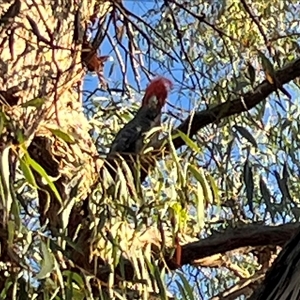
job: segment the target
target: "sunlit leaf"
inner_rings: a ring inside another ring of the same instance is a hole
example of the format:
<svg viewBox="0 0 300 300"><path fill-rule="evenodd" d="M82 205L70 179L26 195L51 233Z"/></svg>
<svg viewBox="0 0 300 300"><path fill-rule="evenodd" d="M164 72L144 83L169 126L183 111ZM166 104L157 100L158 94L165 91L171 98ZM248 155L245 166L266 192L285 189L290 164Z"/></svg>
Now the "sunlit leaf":
<svg viewBox="0 0 300 300"><path fill-rule="evenodd" d="M145 258L145 260L149 269L151 270L151 273L156 283L157 283L160 296L160 299L165 300L167 300L166 287L162 277L163 272L153 263L149 261Z"/></svg>
<svg viewBox="0 0 300 300"><path fill-rule="evenodd" d="M62 209L61 213L62 227L63 229L67 228L67 227L69 223L69 218L74 205L76 202L76 198L72 197L74 198L70 198L70 200L64 202L64 207Z"/></svg>
<svg viewBox="0 0 300 300"><path fill-rule="evenodd" d="M198 182L200 183L203 190L203 194L206 202L212 203L213 201L212 192L207 180L202 169L203 168L198 168L198 169L194 166L193 165L189 165L189 170L193 175Z"/></svg>
<svg viewBox="0 0 300 300"><path fill-rule="evenodd" d="M68 143L73 144L75 143L75 141L74 137L70 134L60 129L56 129L48 127L49 130L56 136L64 141Z"/></svg>
<svg viewBox="0 0 300 300"><path fill-rule="evenodd" d="M0 111L0 136L1 136L4 129L5 124L7 120L7 119L4 113Z"/></svg>
<svg viewBox="0 0 300 300"><path fill-rule="evenodd" d="M1 191L0 189L1 195L2 205L5 209L5 213L7 218L10 212L13 199L11 193L11 185L10 181L11 181L10 177L11 179L10 165L9 167L10 160L9 155L11 147L7 145L2 151L0 159L0 167Z"/></svg>
<svg viewBox="0 0 300 300"><path fill-rule="evenodd" d="M170 132L169 135L169 139L170 143L169 143L171 155L176 165L177 168L178 180L179 178L178 183L182 186L186 186L186 178L185 174L184 174L181 166L179 157L177 152L172 141L172 137Z"/></svg>
<svg viewBox="0 0 300 300"><path fill-rule="evenodd" d="M208 178L210 184L210 188L211 188L213 193L213 197L214 199L216 204L219 205L221 204L221 202L219 194L219 189L213 177L209 174L207 174L207 178Z"/></svg>
<svg viewBox="0 0 300 300"><path fill-rule="evenodd" d="M33 99L22 104L20 105L25 108L28 107L32 107L39 108L45 103L45 99L41 98L37 98Z"/></svg>
<svg viewBox="0 0 300 300"><path fill-rule="evenodd" d="M197 185L196 200L197 218L199 229L201 229L204 227L205 221L204 222L205 214L205 207L204 203L205 199L204 198L203 189L200 183L198 181Z"/></svg>
<svg viewBox="0 0 300 300"><path fill-rule="evenodd" d="M63 278L62 272L60 266L60 265L54 255L52 255L52 257L54 261L54 270L57 277L58 283L59 281L60 289L60 293L61 293L63 298L66 298L65 291L65 284Z"/></svg>
<svg viewBox="0 0 300 300"><path fill-rule="evenodd" d="M180 131L178 131L178 134L182 139L187 146L191 148L190 149L196 152L196 153L200 153L200 149L196 143L191 139L189 138L191 137L187 137L189 136Z"/></svg>
<svg viewBox="0 0 300 300"><path fill-rule="evenodd" d="M59 193L57 189L48 175L42 166L41 166L36 162L27 154L25 154L25 163L29 165L38 173L44 178L47 183L61 204L62 204L62 200Z"/></svg>
<svg viewBox="0 0 300 300"><path fill-rule="evenodd" d="M22 171L24 176L28 183L32 185L33 187L37 188L37 185L33 174L30 168L30 167L23 158L21 159L19 159L20 165L20 167Z"/></svg>
<svg viewBox="0 0 300 300"><path fill-rule="evenodd" d="M41 242L41 248L43 259L41 263L41 269L39 273L36 276L37 279L43 279L49 276L50 274L53 270L55 266L55 263L53 255L50 251L47 245L42 241Z"/></svg>

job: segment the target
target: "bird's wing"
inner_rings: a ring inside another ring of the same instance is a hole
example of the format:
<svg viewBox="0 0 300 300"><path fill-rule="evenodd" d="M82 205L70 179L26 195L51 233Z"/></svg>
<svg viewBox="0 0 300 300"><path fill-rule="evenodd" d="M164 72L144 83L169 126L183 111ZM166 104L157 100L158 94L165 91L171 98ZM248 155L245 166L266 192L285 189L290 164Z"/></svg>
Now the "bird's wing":
<svg viewBox="0 0 300 300"><path fill-rule="evenodd" d="M122 154L122 152L129 153L134 153L135 151L136 142L140 139L142 134L142 130L141 126L134 126L134 124L130 123L128 123L117 135L111 146L109 154L115 153L119 153Z"/></svg>
<svg viewBox="0 0 300 300"><path fill-rule="evenodd" d="M112 144L109 154L116 153L134 153L138 152L141 145L140 143L142 138L143 133L147 132L153 127L153 123L157 117L160 113L157 108L153 109L150 107L145 106L140 108L136 115L134 119L133 119L120 130Z"/></svg>

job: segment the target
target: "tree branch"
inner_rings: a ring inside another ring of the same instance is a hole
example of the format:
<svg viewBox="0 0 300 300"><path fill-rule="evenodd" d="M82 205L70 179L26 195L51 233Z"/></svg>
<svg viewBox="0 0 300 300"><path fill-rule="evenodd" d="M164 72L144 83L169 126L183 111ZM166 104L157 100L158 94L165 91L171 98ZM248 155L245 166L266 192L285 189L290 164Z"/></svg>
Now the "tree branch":
<svg viewBox="0 0 300 300"><path fill-rule="evenodd" d="M208 257L218 253L222 253L243 247L250 246L256 247L270 245L283 246L292 236L300 226L300 223L292 223L276 226L270 226L258 224L252 224L244 226L240 228L229 228L225 230L225 232L213 234L213 235L205 239L182 246L182 257L181 261L182 265L187 264L198 265L197 261L205 257Z"/></svg>
<svg viewBox="0 0 300 300"><path fill-rule="evenodd" d="M201 128L202 128L217 121L249 110L264 100L273 92L277 90L276 86L281 86L300 76L300 58L274 73L277 79L277 85L272 84L265 80L254 89L254 91L248 92L233 100L222 103L212 108L192 114L175 129L173 132L180 131L192 138ZM164 146L165 142L165 138L153 145L154 150L148 153L141 161L142 166L141 170L140 181L143 182L148 174L150 169L154 166L156 161L161 158L162 153L166 153L168 146ZM185 144L184 140L179 136L173 139L173 143L176 150ZM115 175L110 169L109 171L114 179ZM103 178L100 176L99 181ZM133 158L134 155L129 155Z"/></svg>
<svg viewBox="0 0 300 300"><path fill-rule="evenodd" d="M251 297L250 300L262 300L285 299L299 299L300 293L300 287L299 283L300 273L299 265L300 259L300 228L298 228L293 236L285 246L278 256L274 262L272 266L266 274L264 281L261 285L259 289L257 289Z"/></svg>
<svg viewBox="0 0 300 300"><path fill-rule="evenodd" d="M191 137L197 133L203 127L227 117L247 111L254 107L267 98L270 94L276 90L276 86L265 80L255 88L254 92L249 92L238 98L218 105L210 109L196 113L192 116L189 116L182 124L178 126L177 130L181 131ZM283 85L300 76L300 59L298 59L282 69L277 71L275 75L278 79L280 84ZM173 140L175 148L177 149L185 144L183 140L179 137L178 137Z"/></svg>
<svg viewBox="0 0 300 300"><path fill-rule="evenodd" d="M223 233L214 234L209 238L182 246L182 255L181 264L201 265L200 259L211 256L215 254L222 253L246 246L254 246L277 245L282 246L289 240L296 229L300 226L297 222L293 224L289 224L277 226L268 226L255 224L233 229L229 228ZM238 98L228 102L223 103L205 111L198 112L188 118L174 130L179 130L191 137L197 133L203 127L227 117L249 110L261 102L275 90L275 86L264 80L260 85L257 86L253 92L249 92ZM282 85L300 76L300 58L284 68L276 72L276 76ZM149 167L155 163L154 158L149 162L145 163L141 177L142 182L148 174ZM180 137L176 137L173 141L176 149L184 145L184 141ZM162 153L161 149L164 141L160 141L155 150L157 153L156 159L161 157ZM133 266L128 265L129 274L134 273ZM180 266L172 264L170 260L170 269L175 269ZM75 223L80 222L76 212L74 216ZM71 227L76 228L74 223ZM83 262L83 257L80 256Z"/></svg>
<svg viewBox="0 0 300 300"><path fill-rule="evenodd" d="M216 296L210 299L213 300L234 300L241 296L247 297L251 295L252 294L254 289L260 284L264 277L264 274L260 274L261 272L257 274L256 274L251 278L244 279L240 280L237 284L221 293L217 296Z"/></svg>
<svg viewBox="0 0 300 300"><path fill-rule="evenodd" d="M249 110L267 98L270 94L276 90L276 86L265 80L254 89L254 91L248 92L236 99L225 102L207 110L198 112L190 116L174 130L176 131L180 131L186 134L190 137L194 136L201 128L220 120ZM278 78L278 82L280 86L283 85L300 76L300 58L299 58L275 73L276 78ZM154 146L155 159L151 159L147 160L147 163L143 164L143 169L141 173L141 182L143 182L148 174L149 167L155 164L155 160L160 158L164 151L161 151L164 141L164 139ZM185 144L184 140L180 137L173 138L173 143L176 149L179 148Z"/></svg>

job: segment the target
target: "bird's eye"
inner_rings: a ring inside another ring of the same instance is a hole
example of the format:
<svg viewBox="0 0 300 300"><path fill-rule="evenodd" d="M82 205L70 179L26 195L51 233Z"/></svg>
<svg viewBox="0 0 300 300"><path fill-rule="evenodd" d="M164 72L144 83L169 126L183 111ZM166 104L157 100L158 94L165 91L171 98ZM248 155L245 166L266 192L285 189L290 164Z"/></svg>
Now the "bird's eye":
<svg viewBox="0 0 300 300"><path fill-rule="evenodd" d="M151 97L149 100L149 104L151 105L155 105L155 107L158 103L158 98L155 96Z"/></svg>

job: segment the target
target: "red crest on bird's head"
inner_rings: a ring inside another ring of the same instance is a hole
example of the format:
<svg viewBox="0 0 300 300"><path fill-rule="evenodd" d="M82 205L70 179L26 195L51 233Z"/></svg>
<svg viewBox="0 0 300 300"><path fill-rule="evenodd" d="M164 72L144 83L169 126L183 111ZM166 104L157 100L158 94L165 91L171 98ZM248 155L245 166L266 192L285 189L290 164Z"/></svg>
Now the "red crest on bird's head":
<svg viewBox="0 0 300 300"><path fill-rule="evenodd" d="M168 93L173 86L173 84L169 79L162 77L158 77L154 79L150 82L150 83L146 89L145 94L142 101L142 106L147 105L149 100L151 97L156 96L158 103L161 109L164 105L165 105L167 96L168 96Z"/></svg>

